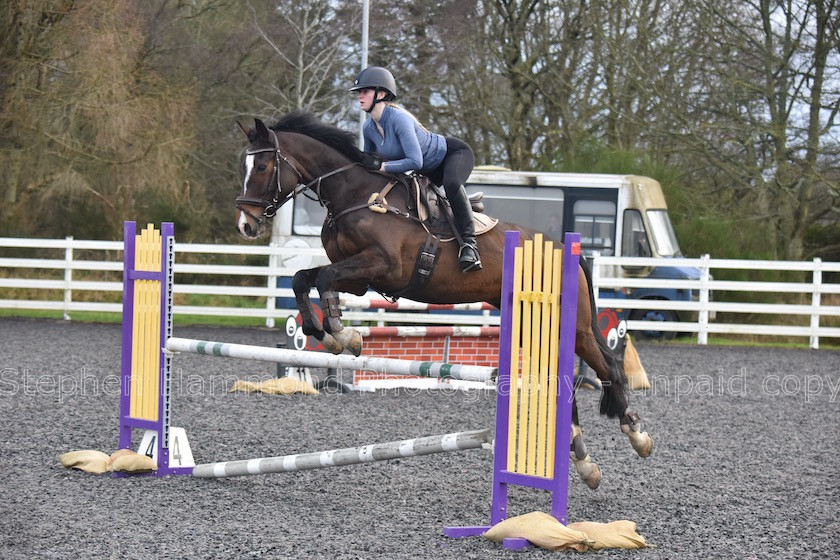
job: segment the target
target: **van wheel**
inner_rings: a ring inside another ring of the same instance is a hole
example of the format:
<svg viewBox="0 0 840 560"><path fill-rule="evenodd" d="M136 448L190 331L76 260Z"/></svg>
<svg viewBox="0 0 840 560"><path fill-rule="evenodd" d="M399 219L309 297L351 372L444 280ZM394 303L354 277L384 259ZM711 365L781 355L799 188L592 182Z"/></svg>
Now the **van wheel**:
<svg viewBox="0 0 840 560"><path fill-rule="evenodd" d="M678 317L673 311L661 310L635 310L630 314L630 319L635 321L662 322L666 321L673 322L678 321ZM652 330L656 327L651 323L651 328L640 331L634 331L634 334L640 335L642 339L667 341L674 339L677 333L674 331L666 331Z"/></svg>

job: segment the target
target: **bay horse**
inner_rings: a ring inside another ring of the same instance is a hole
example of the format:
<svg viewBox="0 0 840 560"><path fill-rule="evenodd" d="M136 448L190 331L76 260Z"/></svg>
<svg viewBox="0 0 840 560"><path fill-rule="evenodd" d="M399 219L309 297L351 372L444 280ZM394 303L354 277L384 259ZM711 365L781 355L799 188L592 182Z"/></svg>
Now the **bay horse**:
<svg viewBox="0 0 840 560"><path fill-rule="evenodd" d="M410 207L407 191L393 188L387 196L387 211L370 211L371 202L393 176L367 170L361 165L367 155L357 148L355 135L322 122L309 113L298 111L287 114L270 128L256 118L254 129L237 123L250 142L243 161L241 194L236 198L236 231L252 240L267 231L266 224L280 206L305 191L328 211L320 236L331 264L297 272L292 282L304 334L313 336L336 354L347 348L357 355L361 352L361 338L354 329L342 326L338 291L362 296L370 287L383 295L398 294L417 301L440 304L486 302L500 308L504 238L504 230L518 230L522 239L532 239L537 231L504 221L477 238L484 269L464 274L459 268L457 243L442 243L439 258L426 285L419 289L409 286L415 267L415 260L428 236L422 224L404 210ZM620 426L639 455L646 458L652 450L652 439L642 430L639 415L628 410L627 384L622 361L615 356L598 329L588 264L582 259L578 274L580 287L577 308L576 353L595 371L602 385L600 413L620 420ZM599 486L601 471L587 454L578 420L577 404L573 402L571 457L581 478L592 488ZM309 294L314 286L319 292L323 308L323 323L316 315Z"/></svg>

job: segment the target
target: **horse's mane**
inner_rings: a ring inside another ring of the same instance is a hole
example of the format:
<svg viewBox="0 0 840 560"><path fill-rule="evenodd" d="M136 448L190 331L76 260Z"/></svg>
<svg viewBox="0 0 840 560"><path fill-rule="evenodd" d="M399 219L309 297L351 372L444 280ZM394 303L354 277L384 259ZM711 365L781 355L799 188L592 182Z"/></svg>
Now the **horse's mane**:
<svg viewBox="0 0 840 560"><path fill-rule="evenodd" d="M301 110L295 110L282 117L270 128L278 132L291 132L303 134L323 143L344 155L354 162L360 162L362 157L363 153L357 146L357 135L322 122L310 112Z"/></svg>

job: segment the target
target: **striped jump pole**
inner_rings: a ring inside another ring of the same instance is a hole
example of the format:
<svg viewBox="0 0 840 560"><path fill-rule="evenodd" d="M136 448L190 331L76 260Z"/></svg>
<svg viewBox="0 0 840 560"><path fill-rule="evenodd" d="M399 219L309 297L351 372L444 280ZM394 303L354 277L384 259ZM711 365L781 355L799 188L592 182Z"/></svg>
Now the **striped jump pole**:
<svg viewBox="0 0 840 560"><path fill-rule="evenodd" d="M492 429L483 430L424 437L385 443L379 443L360 447L339 449L320 452L245 460L200 464L195 466L192 472L193 476L205 478L216 478L296 471L365 463L393 459L480 448L493 440Z"/></svg>
<svg viewBox="0 0 840 560"><path fill-rule="evenodd" d="M468 338L499 337L500 327L463 326L459 325L453 326L421 326L411 325L409 326L384 326L380 327L358 326L353 327L363 338L388 336L399 337L463 337Z"/></svg>
<svg viewBox="0 0 840 560"><path fill-rule="evenodd" d="M461 311L493 311L497 308L485 302L480 302L453 304L434 304L426 303L405 299L400 299L396 301L352 296L341 296L340 301L342 307L356 309L375 309L390 310L413 311L442 311L446 310Z"/></svg>
<svg viewBox="0 0 840 560"><path fill-rule="evenodd" d="M456 538L480 535L507 517L508 487L512 485L546 490L551 493L551 514L563 524L567 524L567 511L571 418L580 242L579 234L567 232L563 250L554 249L552 241L543 242L541 234L519 246L519 233L507 231L505 241L500 344L493 482L489 525L444 528L444 535ZM530 545L526 539L505 539L504 546L515 549Z"/></svg>
<svg viewBox="0 0 840 560"><path fill-rule="evenodd" d="M394 375L406 375L453 379L469 381L489 381L494 378L497 370L492 367L403 360L366 356L340 355L275 348L178 338L169 338L166 342L166 349L170 352L180 352L282 363L289 366L300 367L331 368L348 368Z"/></svg>

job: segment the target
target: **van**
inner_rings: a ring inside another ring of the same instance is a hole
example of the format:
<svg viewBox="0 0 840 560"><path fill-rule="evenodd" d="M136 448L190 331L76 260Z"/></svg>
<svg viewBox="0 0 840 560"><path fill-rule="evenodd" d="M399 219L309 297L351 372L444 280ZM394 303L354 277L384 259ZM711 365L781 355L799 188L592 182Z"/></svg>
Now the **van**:
<svg viewBox="0 0 840 560"><path fill-rule="evenodd" d="M698 280L701 272L696 268L668 266L667 259L682 256L668 213L666 202L660 184L652 178L633 175L511 171L494 167L477 167L466 184L467 193L484 192L485 214L542 231L556 240L562 240L562 232L573 231L580 233L582 254L590 256L596 253L606 256L649 257L662 259L662 265L637 267L629 266L613 267L601 274L618 277ZM282 206L275 219L272 242L281 246L320 247L320 231L326 212L317 202L298 195L293 204ZM697 300L696 290L668 288L636 288L619 290L600 289L599 298L656 299L670 301ZM681 320L679 312L668 310L632 310L626 319L655 322ZM647 338L672 338L675 332L657 331L653 324L651 329L638 333ZM307 257L294 265L305 268L322 264Z"/></svg>

